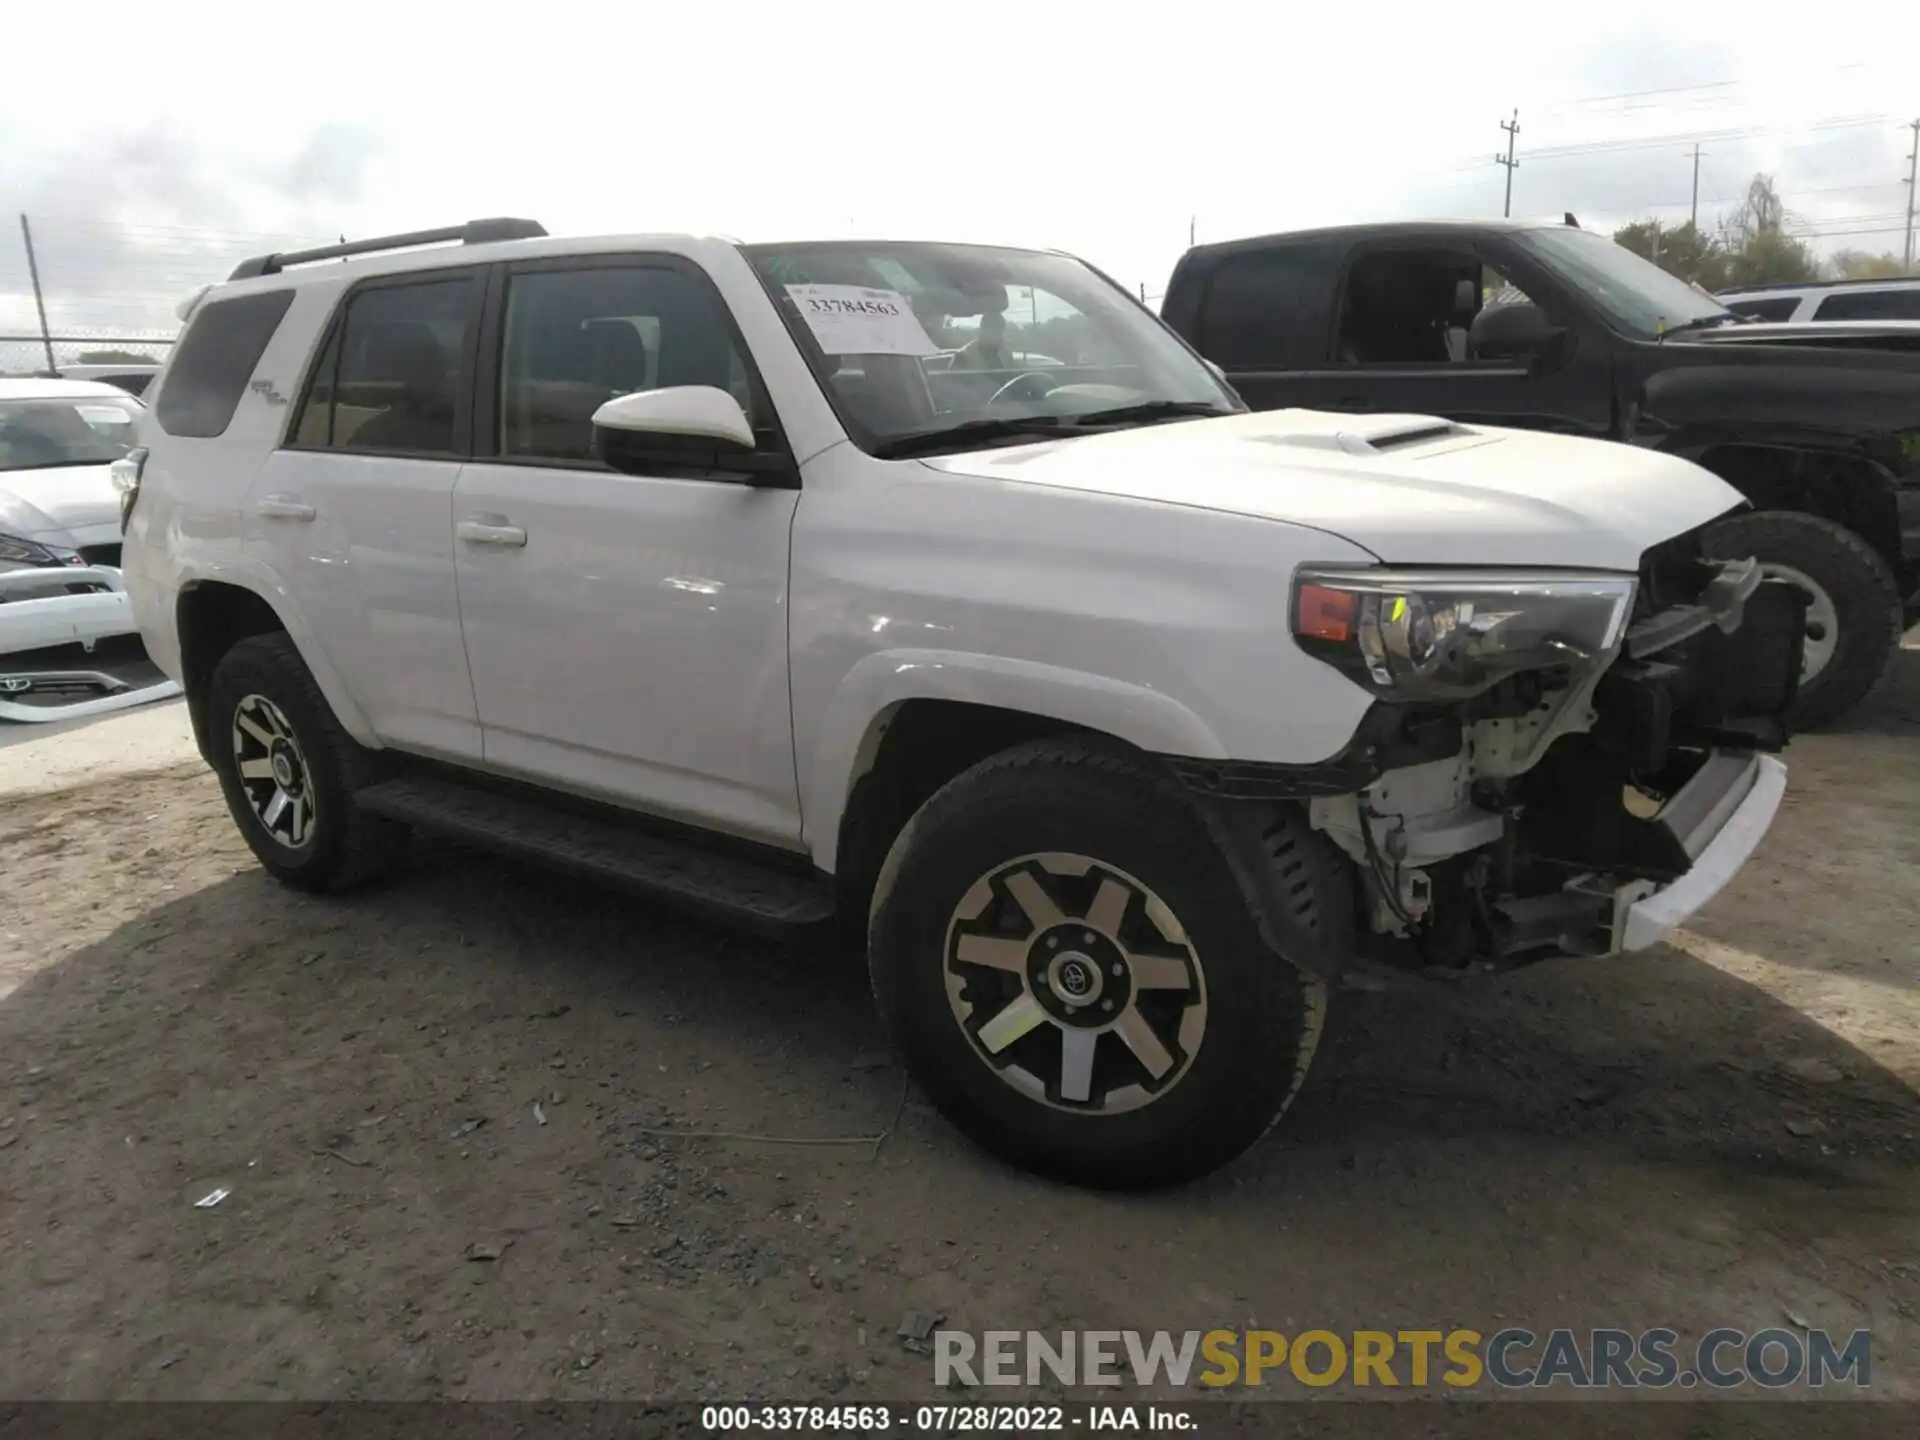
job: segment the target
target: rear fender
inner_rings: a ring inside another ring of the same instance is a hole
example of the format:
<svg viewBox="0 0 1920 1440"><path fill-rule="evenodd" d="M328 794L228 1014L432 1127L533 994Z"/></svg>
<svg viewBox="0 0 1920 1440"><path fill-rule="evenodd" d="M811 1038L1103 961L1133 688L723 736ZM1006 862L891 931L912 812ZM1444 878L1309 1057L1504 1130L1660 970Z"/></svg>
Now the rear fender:
<svg viewBox="0 0 1920 1440"><path fill-rule="evenodd" d="M205 583L219 583L250 591L272 609L308 667L338 722L356 742L369 748L380 748L380 743L328 655L325 647L292 595L269 568L241 559L188 576L179 587L181 597ZM204 693L189 691L189 702L195 733L204 755L207 749L203 715Z"/></svg>

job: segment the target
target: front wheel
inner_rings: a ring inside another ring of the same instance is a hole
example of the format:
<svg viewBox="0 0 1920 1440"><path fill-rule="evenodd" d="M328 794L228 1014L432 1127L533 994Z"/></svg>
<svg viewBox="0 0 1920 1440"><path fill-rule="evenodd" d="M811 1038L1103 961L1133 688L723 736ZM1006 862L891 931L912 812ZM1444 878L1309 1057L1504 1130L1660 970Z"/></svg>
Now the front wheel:
<svg viewBox="0 0 1920 1440"><path fill-rule="evenodd" d="M1808 596L1802 676L1792 718L1797 728L1812 729L1833 722L1864 698L1881 677L1898 645L1902 629L1901 595L1894 575L1880 555L1858 534L1830 520L1797 511L1763 511L1734 517L1713 527L1705 536L1706 553L1717 559L1757 558L1765 574L1789 581Z"/></svg>
<svg viewBox="0 0 1920 1440"><path fill-rule="evenodd" d="M1022 1167L1073 1182L1111 1188L1144 1188L1195 1179L1236 1157L1270 1128L1298 1093L1318 1046L1328 997L1325 983L1268 948L1220 852L1176 779L1149 760L1116 746L1075 739L1033 742L987 760L940 790L910 821L887 855L871 910L869 960L878 1007L911 1074L948 1120L982 1147Z"/></svg>

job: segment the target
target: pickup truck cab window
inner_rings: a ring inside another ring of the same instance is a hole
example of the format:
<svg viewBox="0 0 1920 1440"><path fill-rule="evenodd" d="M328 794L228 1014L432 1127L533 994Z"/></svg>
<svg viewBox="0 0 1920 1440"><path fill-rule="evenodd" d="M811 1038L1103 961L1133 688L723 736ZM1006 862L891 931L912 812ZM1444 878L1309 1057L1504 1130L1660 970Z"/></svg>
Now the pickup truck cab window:
<svg viewBox="0 0 1920 1440"><path fill-rule="evenodd" d="M1483 311L1510 304L1531 304L1533 299L1470 252L1455 250L1392 250L1359 253L1349 267L1343 292L1333 359L1344 365L1440 366L1487 362L1510 362L1512 357L1486 352L1475 324Z"/></svg>
<svg viewBox="0 0 1920 1440"><path fill-rule="evenodd" d="M1245 407L1199 358L1136 301L1082 262L1061 255L975 246L825 242L804 245L742 247L855 444L875 455L930 454L951 440L950 448L1197 414L1238 412ZM804 313L802 303L884 306L873 329L852 331L821 312Z"/></svg>
<svg viewBox="0 0 1920 1440"><path fill-rule="evenodd" d="M1303 245L1277 249L1253 250L1224 258L1207 285L1199 320L1199 340L1201 352L1230 371L1279 370L1321 363L1332 320L1328 298L1334 287L1336 260L1324 247Z"/></svg>

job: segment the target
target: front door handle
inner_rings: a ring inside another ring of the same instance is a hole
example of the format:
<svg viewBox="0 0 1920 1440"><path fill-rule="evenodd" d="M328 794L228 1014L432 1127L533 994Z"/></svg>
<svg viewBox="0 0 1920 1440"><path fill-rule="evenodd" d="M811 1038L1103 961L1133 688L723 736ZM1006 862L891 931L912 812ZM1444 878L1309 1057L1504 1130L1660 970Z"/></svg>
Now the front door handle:
<svg viewBox="0 0 1920 1440"><path fill-rule="evenodd" d="M459 522L456 527L456 535L466 543L517 549L526 545L528 537L524 529L504 523L503 517L489 517L487 521L470 520Z"/></svg>
<svg viewBox="0 0 1920 1440"><path fill-rule="evenodd" d="M306 521L315 519L316 512L313 506L284 495L273 495L261 498L256 505L256 513L262 517Z"/></svg>

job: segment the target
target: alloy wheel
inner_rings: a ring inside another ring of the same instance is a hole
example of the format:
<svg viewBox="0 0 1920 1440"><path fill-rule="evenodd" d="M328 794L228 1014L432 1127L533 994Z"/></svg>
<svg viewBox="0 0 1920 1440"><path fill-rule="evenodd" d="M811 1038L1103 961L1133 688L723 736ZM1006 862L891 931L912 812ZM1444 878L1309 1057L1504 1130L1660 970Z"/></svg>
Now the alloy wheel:
<svg viewBox="0 0 1920 1440"><path fill-rule="evenodd" d="M293 730L282 711L269 698L249 693L235 708L232 730L233 752L239 784L252 814L268 835L287 848L298 848L311 837L316 813L316 801L310 772Z"/></svg>
<svg viewBox="0 0 1920 1440"><path fill-rule="evenodd" d="M945 963L946 991L954 1017L982 1060L1007 1084L1043 1104L1078 1112L1116 1113L1139 1108L1162 1097L1186 1074L1205 1039L1207 1000L1202 964L1183 926L1162 899L1136 878L1085 855L1049 853L1021 857L997 867L970 886L948 923Z"/></svg>

